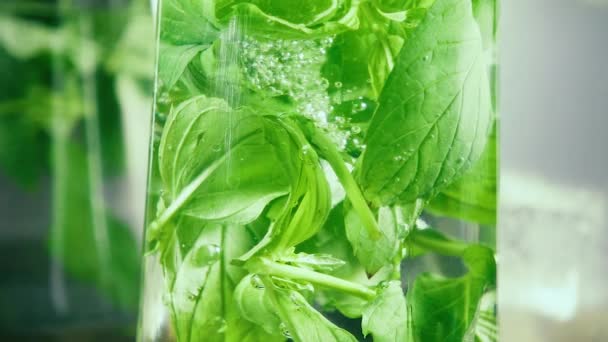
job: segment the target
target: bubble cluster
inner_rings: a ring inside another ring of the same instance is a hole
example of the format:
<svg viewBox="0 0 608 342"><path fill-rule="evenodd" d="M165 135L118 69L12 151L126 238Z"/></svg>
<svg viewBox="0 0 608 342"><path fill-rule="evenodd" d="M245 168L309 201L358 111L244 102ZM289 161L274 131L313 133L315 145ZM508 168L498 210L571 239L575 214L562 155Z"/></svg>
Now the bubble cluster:
<svg viewBox="0 0 608 342"><path fill-rule="evenodd" d="M321 76L321 68L326 60L327 49L333 44L333 37L328 37L318 40L285 40L261 41L246 36L240 43L240 47L243 52L242 67L247 82L256 90L271 96L287 96L295 103L299 113L314 120L321 125L326 125L331 111L330 99L327 92L329 81Z"/></svg>

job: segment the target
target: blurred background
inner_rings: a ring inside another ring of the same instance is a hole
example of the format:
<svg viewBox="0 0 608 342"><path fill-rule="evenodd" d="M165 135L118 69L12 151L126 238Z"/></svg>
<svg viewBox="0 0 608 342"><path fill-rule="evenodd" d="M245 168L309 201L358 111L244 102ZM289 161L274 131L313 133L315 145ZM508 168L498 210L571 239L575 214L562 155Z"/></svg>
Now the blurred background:
<svg viewBox="0 0 608 342"><path fill-rule="evenodd" d="M608 341L608 150L608 64L608 0L510 0L502 2L501 45L501 111L502 115L501 208L499 219L499 296L501 340L506 341Z"/></svg>
<svg viewBox="0 0 608 342"><path fill-rule="evenodd" d="M0 341L133 341L139 298L139 272L147 155L147 137L150 122L155 35L148 0L1 0L0 6L0 204Z"/></svg>
<svg viewBox="0 0 608 342"><path fill-rule="evenodd" d="M154 56L153 21L148 0L0 0L0 270L0 341L133 341L138 303L140 246L143 212ZM501 29L501 55L502 187L499 226L499 272L500 332L502 341L608 341L608 154L605 149L608 144L608 36L608 0L511 0L502 2Z"/></svg>

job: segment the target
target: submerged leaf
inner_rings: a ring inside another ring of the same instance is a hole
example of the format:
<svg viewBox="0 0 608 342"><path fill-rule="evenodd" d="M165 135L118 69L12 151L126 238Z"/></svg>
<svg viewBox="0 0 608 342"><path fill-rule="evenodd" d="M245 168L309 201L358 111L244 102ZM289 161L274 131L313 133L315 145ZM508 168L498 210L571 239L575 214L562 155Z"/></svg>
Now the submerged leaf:
<svg viewBox="0 0 608 342"><path fill-rule="evenodd" d="M375 342L396 342L407 341L408 331L408 322L406 302L403 290L399 281L391 281L383 286L380 293L377 298L366 307L363 313L362 324L362 330L365 336L371 333Z"/></svg>
<svg viewBox="0 0 608 342"><path fill-rule="evenodd" d="M482 295L487 289L495 286L496 268L493 251L485 247L474 245L467 248L462 255L463 260L468 269L468 273L462 277L450 279L427 273L417 276L407 295L408 305L412 305L412 313L415 326L415 335L418 340L432 342L436 341L459 342L473 329L473 325Z"/></svg>
<svg viewBox="0 0 608 342"><path fill-rule="evenodd" d="M485 146L491 126L491 110L486 63L482 51L481 35L472 13L470 0L438 0L429 10L424 20L413 32L402 49L395 66L383 89L376 112L370 125L366 139L367 147L356 171L366 197L377 206L410 203L420 198L427 199L431 198L465 172L478 159Z"/></svg>
<svg viewBox="0 0 608 342"><path fill-rule="evenodd" d="M159 162L160 174L167 193L167 209L165 217L169 218L179 211L187 215L207 220L245 224L252 221L259 216L269 202L288 193L289 187L289 180L278 153L278 141L273 140L273 123L263 117L240 111L233 111L221 100L199 96L187 101L174 110L165 126L159 149Z"/></svg>

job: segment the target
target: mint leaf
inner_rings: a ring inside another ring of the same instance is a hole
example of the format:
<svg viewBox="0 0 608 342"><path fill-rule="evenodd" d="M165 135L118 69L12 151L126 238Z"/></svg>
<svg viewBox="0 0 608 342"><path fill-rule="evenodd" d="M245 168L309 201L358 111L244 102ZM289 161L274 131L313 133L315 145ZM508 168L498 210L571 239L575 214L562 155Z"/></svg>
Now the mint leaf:
<svg viewBox="0 0 608 342"><path fill-rule="evenodd" d="M316 254L299 253L280 258L280 261L297 266L323 272L331 272L344 266L346 262L340 259L336 258L329 254Z"/></svg>
<svg viewBox="0 0 608 342"><path fill-rule="evenodd" d="M497 179L498 175L497 170L497 145L496 128L493 132L480 158L473 167L473 168L463 175L461 179L452 184L433 199L427 208L429 212L439 215L443 215L488 225L496 225L497 199Z"/></svg>
<svg viewBox="0 0 608 342"><path fill-rule="evenodd" d="M392 281L381 285L382 288L380 293L376 299L367 305L363 313L362 324L362 328L364 335L372 334L375 342L407 341L408 331L408 323L406 301L399 281Z"/></svg>
<svg viewBox="0 0 608 342"><path fill-rule="evenodd" d="M234 18L247 18L247 33L256 36L283 39L299 39L321 37L336 34L357 27L359 23L357 13L359 0L333 1L327 14L331 14L338 2L343 3L340 9L329 19L326 14L321 11L320 16L313 16L309 14L290 10L288 18L280 17L285 13L281 2L274 3L260 1L270 13L252 3L240 2L232 6L227 6L222 16L224 25ZM309 25L292 21L288 19L303 20L303 16L310 19ZM308 7L311 11L316 11L317 7L309 6L307 2L296 2L301 6ZM314 5L326 1L319 1L315 0Z"/></svg>
<svg viewBox="0 0 608 342"><path fill-rule="evenodd" d="M293 291L287 291L276 289L271 289L271 296L278 314L284 325L283 332L285 336L292 339L297 342L320 341L352 342L357 341L349 332L336 326L312 307L300 293Z"/></svg>
<svg viewBox="0 0 608 342"><path fill-rule="evenodd" d="M281 321L275 312L273 305L270 298L265 290L264 285L259 276L255 275L247 275L239 284L236 289L234 298L242 317L256 324L264 329L267 333L279 336L281 335L280 326Z"/></svg>
<svg viewBox="0 0 608 342"><path fill-rule="evenodd" d="M493 251L485 247L474 245L465 249L462 253L462 260L469 270L467 274L458 278L446 278L427 273L417 276L407 294L408 304L412 306L412 317L415 328L415 337L422 341L462 341L465 335L472 334L473 325L482 295L487 289L495 286L496 268Z"/></svg>
<svg viewBox="0 0 608 342"><path fill-rule="evenodd" d="M326 222L322 229L313 237L299 246L300 249L309 253L330 254L337 259L346 261L345 265L327 273L345 280L361 284L371 284L367 276L365 269L360 263L354 254L351 246L346 237L343 203L340 203L332 209ZM347 317L352 318L356 318L361 317L364 307L367 303L367 301L359 297L338 291L327 289L317 289L317 299L325 309L338 310Z"/></svg>
<svg viewBox="0 0 608 342"><path fill-rule="evenodd" d="M213 0L163 0L162 6L160 38L163 42L175 45L203 45L208 44L216 39L219 31L213 23L215 19Z"/></svg>
<svg viewBox="0 0 608 342"><path fill-rule="evenodd" d="M367 147L358 166L357 173L366 197L377 206L399 203L410 203L418 199L429 199L460 176L478 159L486 143L491 121L491 110L485 59L483 58L481 37L478 26L473 16L470 2L465 0L438 0L429 10L424 20L413 32L402 49L392 73L383 89L376 112L370 125L366 139Z"/></svg>
<svg viewBox="0 0 608 342"><path fill-rule="evenodd" d="M285 198L272 204L269 210L271 223L267 233L257 246L239 260L245 261L262 251L273 252L282 252L306 240L315 234L323 225L331 208L331 193L317 154L297 125L291 118L275 118L274 122L279 125L272 131L276 136L276 143L282 146L278 151L279 160L283 161L284 174L292 183L289 195Z"/></svg>
<svg viewBox="0 0 608 342"><path fill-rule="evenodd" d="M206 223L197 219L181 218L170 239L164 241L174 241L169 245L162 245L161 260L164 271L167 275L168 299L175 331L179 341L254 341L258 338L267 339L268 335L258 328L242 318L233 299L235 289L245 274L240 268L230 265L230 260L242 253L252 246L252 242L247 232L240 226L224 226Z"/></svg>
<svg viewBox="0 0 608 342"><path fill-rule="evenodd" d="M252 221L259 216L269 202L288 193L289 189L289 180L286 175L273 138L268 132L272 130L271 123L259 116L232 110L221 100L199 96L186 101L173 111L165 125L158 150L160 174L166 191L167 209L159 218L157 224L161 227L179 212L202 219L245 224ZM231 115L234 120L226 120ZM227 143L228 134L231 140Z"/></svg>
<svg viewBox="0 0 608 342"><path fill-rule="evenodd" d="M168 89L172 88L182 75L190 62L201 52L208 48L208 46L202 45L178 45L178 46L161 43L159 53L159 78L162 82L162 86Z"/></svg>
<svg viewBox="0 0 608 342"><path fill-rule="evenodd" d="M400 238L404 236L401 231L405 227L401 224L402 216L398 209L392 209L387 207L383 207L378 210L378 223L381 233L380 238L375 240L370 237L366 229L362 224L358 215L354 210L349 210L346 214L345 218L346 228L346 235L352 246L354 253L358 259L365 267L368 273L373 274L377 272L382 267L393 262L400 252Z"/></svg>

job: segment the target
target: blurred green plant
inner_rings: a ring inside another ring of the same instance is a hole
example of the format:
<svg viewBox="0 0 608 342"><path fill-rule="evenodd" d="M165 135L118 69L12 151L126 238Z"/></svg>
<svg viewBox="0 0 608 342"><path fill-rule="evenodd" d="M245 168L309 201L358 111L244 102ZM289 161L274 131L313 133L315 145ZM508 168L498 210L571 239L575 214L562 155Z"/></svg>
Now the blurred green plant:
<svg viewBox="0 0 608 342"><path fill-rule="evenodd" d="M0 5L0 72L4 81L0 86L0 171L28 191L35 191L49 175L52 186L52 221L48 238L50 255L59 261L70 276L78 280L96 286L119 307L132 310L137 307L139 286L139 250L136 240L129 229L105 204L103 183L123 175L125 155L121 124L120 96L116 87L118 77L131 77L146 90L151 90L153 63L153 24L146 1L134 1L127 7L109 8L78 8L74 5L21 1Z"/></svg>

